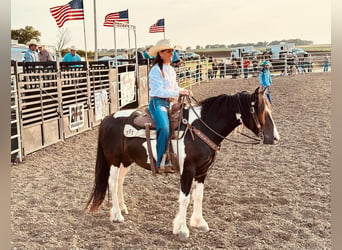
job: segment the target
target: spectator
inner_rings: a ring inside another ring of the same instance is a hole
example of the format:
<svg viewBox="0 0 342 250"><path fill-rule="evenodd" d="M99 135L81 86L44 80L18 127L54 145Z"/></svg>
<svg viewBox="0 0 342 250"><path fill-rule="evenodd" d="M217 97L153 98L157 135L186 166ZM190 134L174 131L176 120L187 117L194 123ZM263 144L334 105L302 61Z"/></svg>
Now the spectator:
<svg viewBox="0 0 342 250"><path fill-rule="evenodd" d="M323 72L328 72L329 68L329 58L327 53L323 60Z"/></svg>
<svg viewBox="0 0 342 250"><path fill-rule="evenodd" d="M258 61L257 57L254 57L252 61L253 69L253 76L256 77L258 72L258 68L259 60Z"/></svg>
<svg viewBox="0 0 342 250"><path fill-rule="evenodd" d="M195 71L196 75L196 82L201 82L202 80L202 66L201 64L197 64L196 67L196 73Z"/></svg>
<svg viewBox="0 0 342 250"><path fill-rule="evenodd" d="M270 103L272 104L272 102L270 94L269 88L272 83L271 74L270 75L269 65L268 61L265 61L261 64L262 68L259 75L259 80L261 85L263 89L266 89L266 95Z"/></svg>
<svg viewBox="0 0 342 250"><path fill-rule="evenodd" d="M222 62L220 62L218 66L220 73L220 78L225 78L225 64L222 60Z"/></svg>
<svg viewBox="0 0 342 250"><path fill-rule="evenodd" d="M297 55L295 53L294 56L293 62L296 69L297 73L300 73L298 72L299 70L299 66L298 68L299 60L299 59Z"/></svg>
<svg viewBox="0 0 342 250"><path fill-rule="evenodd" d="M208 71L207 75L208 73L208 78L209 80L213 79L213 70L210 68L208 68Z"/></svg>
<svg viewBox="0 0 342 250"><path fill-rule="evenodd" d="M122 55L122 59L129 59L128 49L127 51L126 49Z"/></svg>
<svg viewBox="0 0 342 250"><path fill-rule="evenodd" d="M213 74L213 78L217 78L216 77L218 69L218 66L216 61L214 58L212 65Z"/></svg>
<svg viewBox="0 0 342 250"><path fill-rule="evenodd" d="M247 79L248 78L249 70L249 66L251 63L249 59L248 58L247 56L243 62L243 67L244 79Z"/></svg>
<svg viewBox="0 0 342 250"><path fill-rule="evenodd" d="M76 53L76 49L75 46L71 46L70 51L70 52L65 55L62 60L62 62L73 62L82 61L80 56Z"/></svg>
<svg viewBox="0 0 342 250"><path fill-rule="evenodd" d="M172 62L172 66L177 67L182 63L182 61L179 55L179 51L176 49L174 49L173 53ZM179 47L181 46L176 46Z"/></svg>
<svg viewBox="0 0 342 250"><path fill-rule="evenodd" d="M269 62L267 61L265 61L261 64L262 68L259 75L259 81L263 89L266 89L266 95L270 103L272 104L272 100L270 95L270 91L269 88L272 83L272 77L275 76L270 74L269 66ZM281 74L275 75L278 76L283 76L283 74L279 73Z"/></svg>
<svg viewBox="0 0 342 250"><path fill-rule="evenodd" d="M303 74L306 73L304 63L304 58L302 55L299 59L298 67L299 69L299 74Z"/></svg>
<svg viewBox="0 0 342 250"><path fill-rule="evenodd" d="M24 56L25 63L26 62L38 62L39 60L38 52L36 51L38 44L36 39L31 39L27 44L29 47Z"/></svg>
<svg viewBox="0 0 342 250"><path fill-rule="evenodd" d="M304 54L304 68L305 68L307 73L311 72L311 62L312 64L311 59L311 55L309 54Z"/></svg>
<svg viewBox="0 0 342 250"><path fill-rule="evenodd" d="M238 75L238 66L235 59L233 59L231 64L232 68L232 79L236 79Z"/></svg>
<svg viewBox="0 0 342 250"><path fill-rule="evenodd" d="M143 54L145 60L146 59L152 59L152 57L149 53L149 49L152 47L150 46L148 47L147 47Z"/></svg>
<svg viewBox="0 0 342 250"><path fill-rule="evenodd" d="M41 62L54 61L52 54L47 50L45 49L45 45L41 44L39 45L38 46L39 53L38 54L40 63Z"/></svg>

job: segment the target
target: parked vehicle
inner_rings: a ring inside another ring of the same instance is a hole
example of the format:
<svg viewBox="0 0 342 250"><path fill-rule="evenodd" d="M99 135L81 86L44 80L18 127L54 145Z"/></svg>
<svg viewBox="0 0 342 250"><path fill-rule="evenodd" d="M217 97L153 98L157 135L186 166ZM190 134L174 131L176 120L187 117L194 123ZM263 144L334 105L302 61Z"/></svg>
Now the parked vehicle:
<svg viewBox="0 0 342 250"><path fill-rule="evenodd" d="M278 45L270 45L266 47L266 52L271 55L271 59L278 59L280 58L280 54L283 54L285 50L286 51L292 51L290 50L294 49L295 45L294 43L281 43Z"/></svg>
<svg viewBox="0 0 342 250"><path fill-rule="evenodd" d="M185 52L183 58L181 59L186 60L196 60L200 59L200 55L196 53L192 52Z"/></svg>
<svg viewBox="0 0 342 250"><path fill-rule="evenodd" d="M291 51L292 54L296 54L298 56L303 56L307 54L308 54L304 49L300 48L293 48Z"/></svg>
<svg viewBox="0 0 342 250"><path fill-rule="evenodd" d="M14 61L22 62L24 61L24 57L25 53L28 48L28 47L24 45L16 44L11 46L11 60L16 60Z"/></svg>

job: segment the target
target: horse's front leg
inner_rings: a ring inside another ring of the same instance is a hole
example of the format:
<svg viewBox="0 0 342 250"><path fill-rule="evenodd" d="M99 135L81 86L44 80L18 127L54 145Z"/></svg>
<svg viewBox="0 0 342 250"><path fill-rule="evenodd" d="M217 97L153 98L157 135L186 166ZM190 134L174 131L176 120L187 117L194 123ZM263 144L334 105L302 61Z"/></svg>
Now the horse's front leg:
<svg viewBox="0 0 342 250"><path fill-rule="evenodd" d="M121 211L119 204L118 197L118 183L119 171L119 167L114 166L112 165L110 170L110 174L108 182L109 186L109 190L112 195L112 207L110 213L110 220L114 222L122 222L124 221L124 217L122 216Z"/></svg>
<svg viewBox="0 0 342 250"><path fill-rule="evenodd" d="M181 188L179 196L179 211L173 222L173 234L177 234L182 238L188 238L189 236L189 230L186 224L186 218L187 208L190 202L190 190L194 175L190 170L184 169L184 170L181 177Z"/></svg>
<svg viewBox="0 0 342 250"><path fill-rule="evenodd" d="M204 189L204 179L203 182L201 182L195 181L195 187L193 191L194 208L193 213L190 219L190 226L195 227L201 230L205 231L209 231L209 227L207 222L204 220L202 210L203 193Z"/></svg>
<svg viewBox="0 0 342 250"><path fill-rule="evenodd" d="M125 204L123 190L123 184L126 176L130 169L130 167L124 167L122 163L120 166L119 174L118 185L118 198L119 206L121 210L124 214L128 214L128 210Z"/></svg>

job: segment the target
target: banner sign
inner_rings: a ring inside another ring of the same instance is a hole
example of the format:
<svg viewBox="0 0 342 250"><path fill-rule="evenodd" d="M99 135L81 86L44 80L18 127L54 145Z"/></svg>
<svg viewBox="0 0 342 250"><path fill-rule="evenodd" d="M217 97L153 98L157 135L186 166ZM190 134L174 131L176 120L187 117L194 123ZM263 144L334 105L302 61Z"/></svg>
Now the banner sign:
<svg viewBox="0 0 342 250"><path fill-rule="evenodd" d="M107 114L108 103L107 98L107 91L104 89L103 89L95 92L94 96L95 102L95 121L97 121L103 119Z"/></svg>
<svg viewBox="0 0 342 250"><path fill-rule="evenodd" d="M80 128L84 126L84 105L82 104L74 104L76 105L71 105L69 108L69 124L70 130L75 130Z"/></svg>
<svg viewBox="0 0 342 250"><path fill-rule="evenodd" d="M120 85L121 101L120 106L122 107L134 101L135 101L135 71L130 71L132 72L128 72L120 73Z"/></svg>

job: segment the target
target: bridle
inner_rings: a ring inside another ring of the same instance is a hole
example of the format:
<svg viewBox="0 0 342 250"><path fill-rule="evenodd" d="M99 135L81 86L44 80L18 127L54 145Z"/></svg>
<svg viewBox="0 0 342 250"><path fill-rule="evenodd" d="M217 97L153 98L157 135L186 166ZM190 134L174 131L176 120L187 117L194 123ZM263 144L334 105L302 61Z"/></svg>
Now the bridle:
<svg viewBox="0 0 342 250"><path fill-rule="evenodd" d="M222 135L210 127L207 123L203 121L196 111L191 103L191 100L189 96L186 96L187 101L190 107L200 122L212 132L219 137L224 140L227 140L235 143L246 144L260 144L263 140L263 133L261 125L259 120L256 114L254 106L256 102L252 101L251 104L250 112L256 125L258 129L258 137L260 138L255 138L248 135L244 133L240 132L239 133L244 136L254 141L241 141L228 138L227 137ZM242 108L239 96L238 97L238 106L239 112ZM190 97L197 103L199 103L194 97ZM240 117L239 122L240 124L244 124L243 123Z"/></svg>

